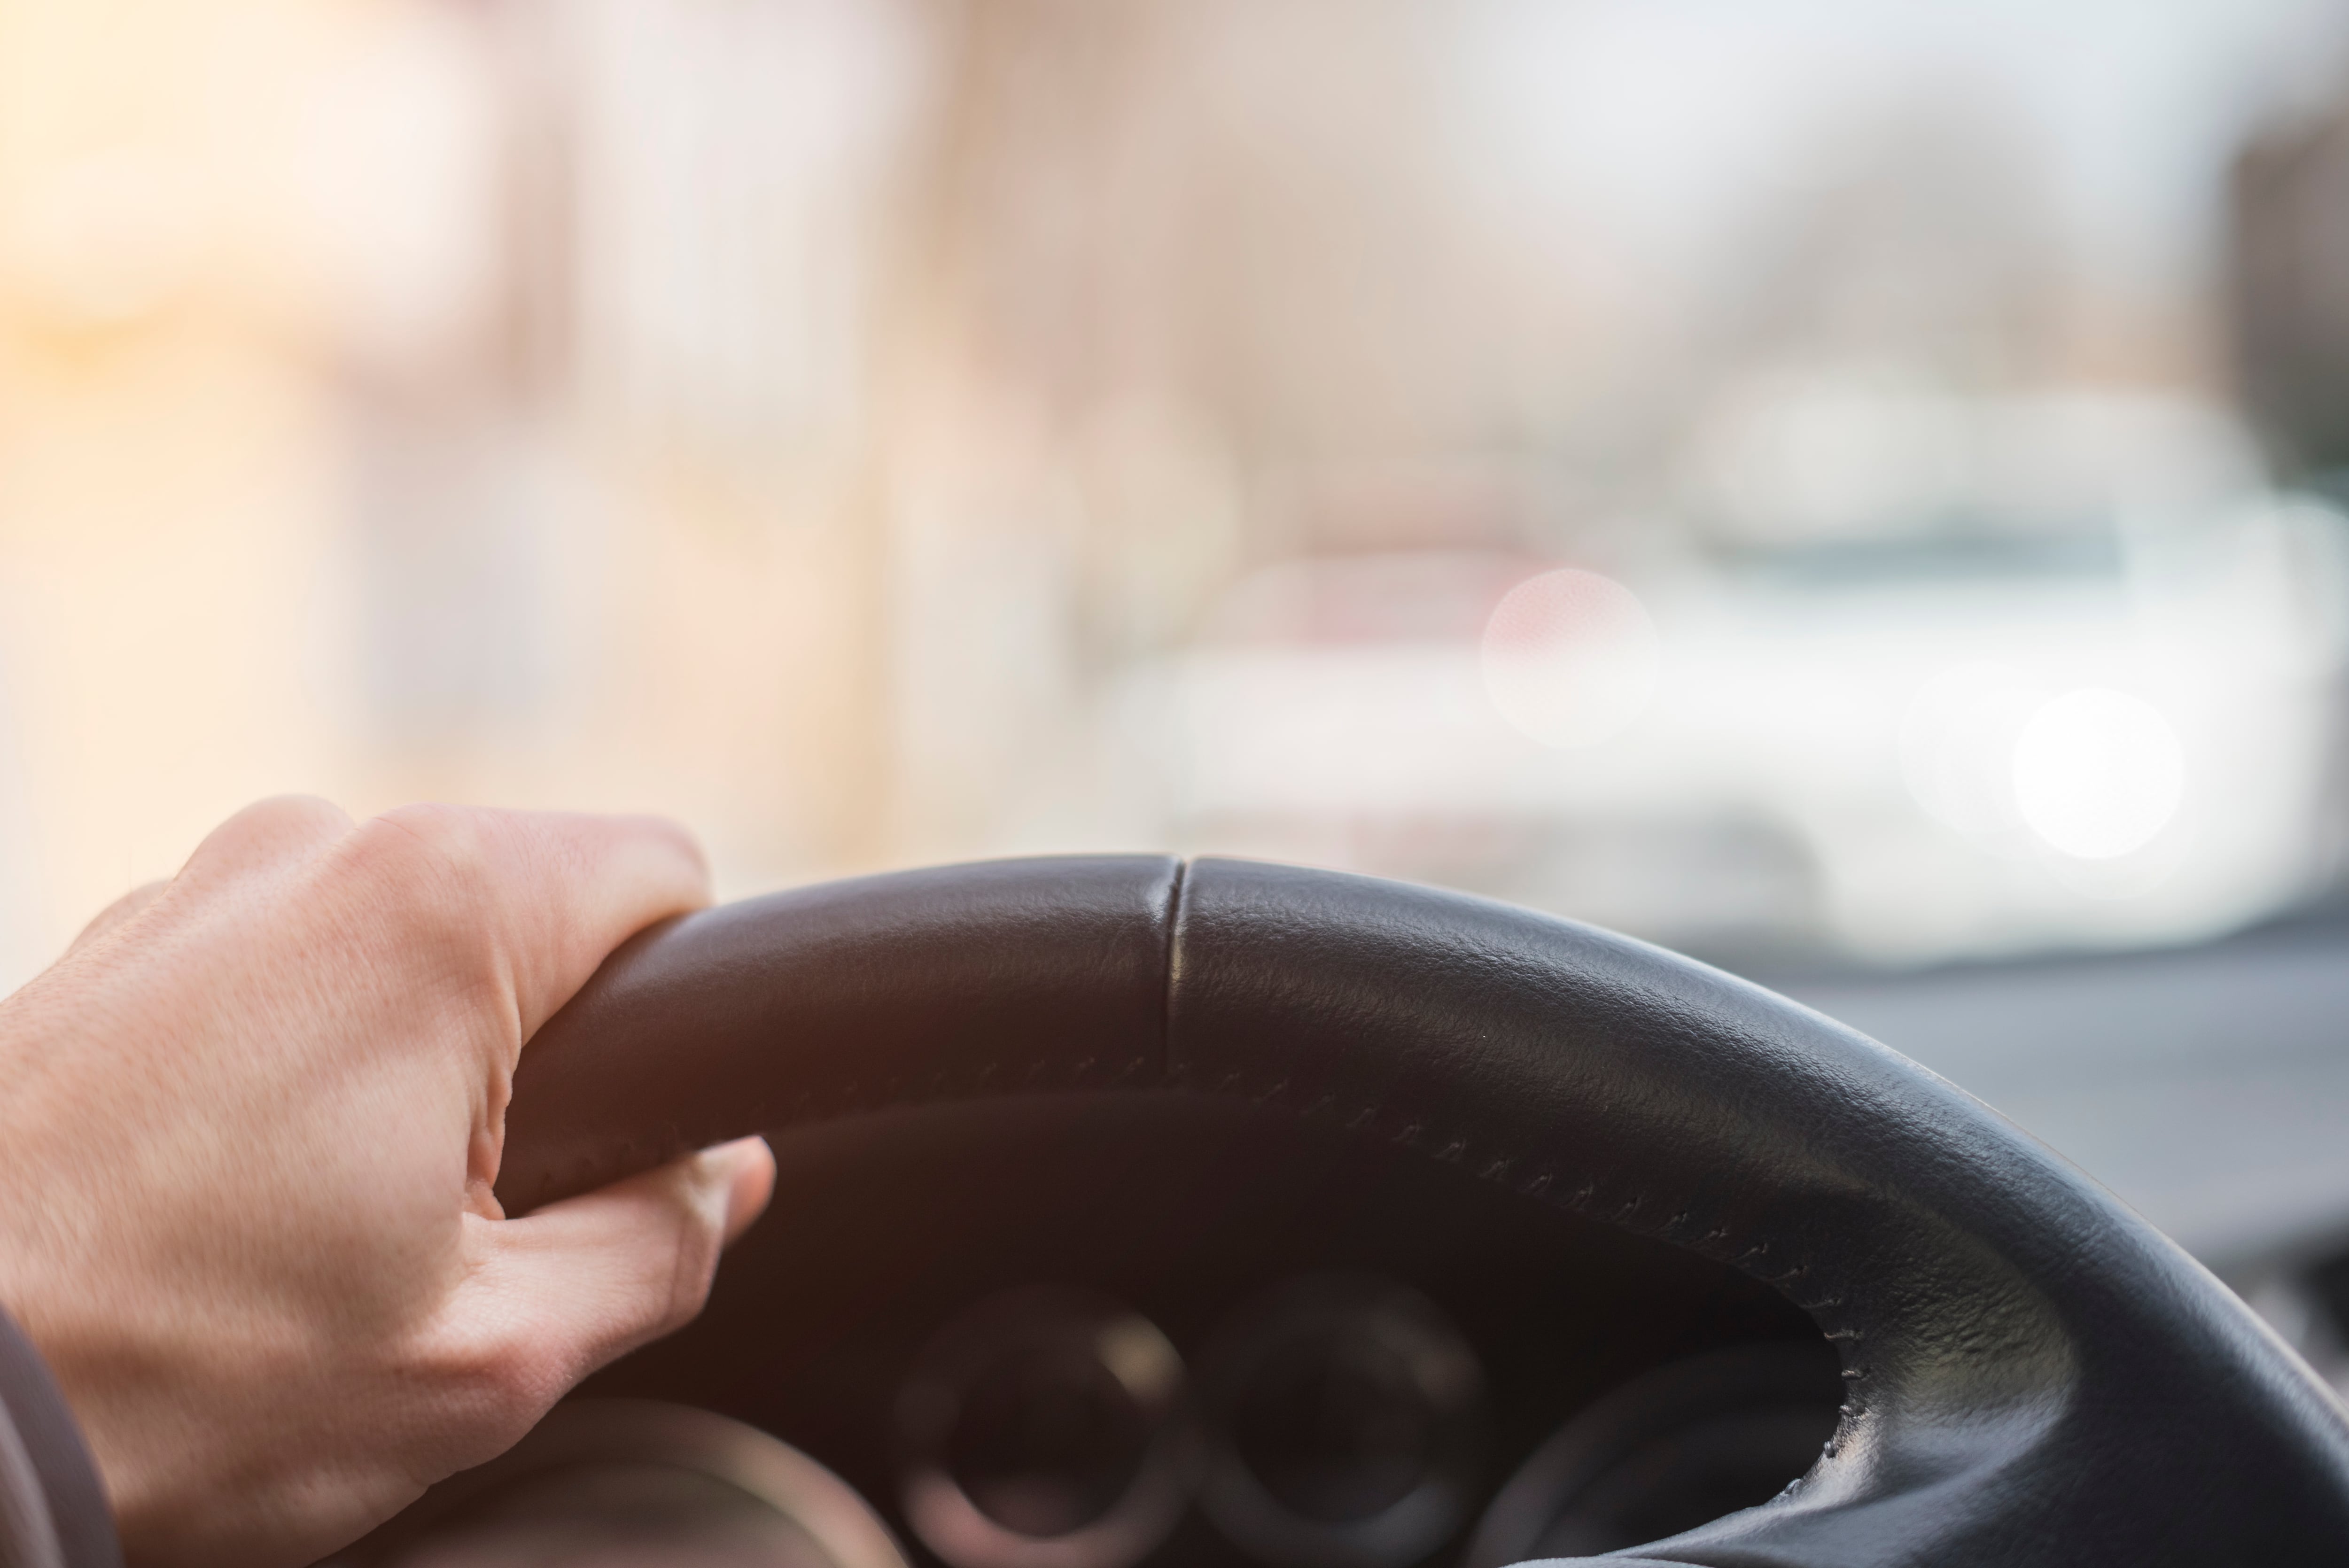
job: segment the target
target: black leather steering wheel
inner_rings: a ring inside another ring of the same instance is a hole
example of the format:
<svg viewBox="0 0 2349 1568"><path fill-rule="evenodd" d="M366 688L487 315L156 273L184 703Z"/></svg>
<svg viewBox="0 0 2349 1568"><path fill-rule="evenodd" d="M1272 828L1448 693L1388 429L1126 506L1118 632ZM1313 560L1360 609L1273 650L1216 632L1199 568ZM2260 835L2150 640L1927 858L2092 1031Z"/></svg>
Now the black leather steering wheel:
<svg viewBox="0 0 2349 1568"><path fill-rule="evenodd" d="M2207 1271L2075 1170L1964 1093L1886 1048L1785 999L1671 953L1568 922L1421 887L1240 861L1127 857L1017 861L901 873L800 890L671 921L625 946L527 1048L514 1087L500 1196L516 1212L719 1140L908 1103L1072 1090L1112 1096L1242 1096L1460 1166L1502 1202L1557 1205L1696 1251L1767 1282L1806 1309L1842 1353L1847 1396L1838 1429L1811 1472L1775 1501L1613 1561L1708 1565L2258 1564L2349 1560L2349 1419L2302 1364Z"/></svg>

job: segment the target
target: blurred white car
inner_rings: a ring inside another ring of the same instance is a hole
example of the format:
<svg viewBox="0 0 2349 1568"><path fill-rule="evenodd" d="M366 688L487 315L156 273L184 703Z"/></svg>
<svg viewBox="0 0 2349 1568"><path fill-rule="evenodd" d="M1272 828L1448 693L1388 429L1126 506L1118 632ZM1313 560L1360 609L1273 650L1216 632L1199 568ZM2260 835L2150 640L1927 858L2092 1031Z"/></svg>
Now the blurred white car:
<svg viewBox="0 0 2349 1568"><path fill-rule="evenodd" d="M2014 531L1770 542L1612 576L1509 554L1455 551L1306 559L1271 567L1237 585L1197 644L1125 679L1112 727L1137 778L1157 779L1165 839L1193 850L1264 854L1468 887L1717 954L1816 948L1890 963L2001 951L2182 941L2248 922L2311 892L2330 872L2344 603L2349 603L2340 518L2314 502L2248 490L2196 517Z"/></svg>

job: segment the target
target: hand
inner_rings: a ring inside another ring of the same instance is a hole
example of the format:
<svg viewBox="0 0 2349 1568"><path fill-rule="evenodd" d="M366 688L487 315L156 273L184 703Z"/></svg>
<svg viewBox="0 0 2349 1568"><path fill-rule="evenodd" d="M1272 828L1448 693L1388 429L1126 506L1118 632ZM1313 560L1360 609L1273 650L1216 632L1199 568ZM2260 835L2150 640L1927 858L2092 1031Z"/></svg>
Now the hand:
<svg viewBox="0 0 2349 1568"><path fill-rule="evenodd" d="M0 1297L53 1368L86 1431L134 1563L305 1564L366 1532L440 1478L502 1452L585 1373L698 1314L720 1250L763 1208L773 1181L772 1157L757 1139L723 1146L585 1196L506 1219L492 1194L511 1080L524 1044L619 942L647 923L708 901L706 869L682 830L654 821L416 806L358 825L325 802L285 799L255 805L212 832L176 878L110 909L57 965L0 1006Z"/></svg>

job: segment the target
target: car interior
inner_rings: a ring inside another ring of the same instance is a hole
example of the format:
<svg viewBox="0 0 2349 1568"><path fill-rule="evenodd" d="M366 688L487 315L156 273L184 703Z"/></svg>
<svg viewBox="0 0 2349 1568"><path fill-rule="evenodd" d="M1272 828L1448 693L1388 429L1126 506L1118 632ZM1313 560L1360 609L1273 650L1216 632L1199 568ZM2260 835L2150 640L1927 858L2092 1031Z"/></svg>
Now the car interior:
<svg viewBox="0 0 2349 1568"><path fill-rule="evenodd" d="M2278 1561L2349 1529L2349 1432L2329 1391L2219 1280L2062 1160L1943 1080L1799 1005L1657 948L1463 895L1248 861L1130 857L1007 861L833 883L682 918L626 946L541 1036L517 1080L501 1197L523 1208L727 1135L769 1128L781 1170L777 1207L737 1253L698 1324L611 1367L507 1458L442 1485L341 1560L353 1563L755 1563L1480 1564L1624 1553L1667 1563Z"/></svg>
<svg viewBox="0 0 2349 1568"><path fill-rule="evenodd" d="M766 1136L780 1181L694 1323L596 1371L502 1459L448 1479L328 1563L340 1568L1464 1568L1588 1559L1698 1568L2259 1567L2349 1559L2349 0L0 0L0 994L38 975L90 921L256 798L316 792L363 819L418 800L665 816L704 847L716 904L625 946L521 1056L497 1192L513 1215L726 1138Z"/></svg>

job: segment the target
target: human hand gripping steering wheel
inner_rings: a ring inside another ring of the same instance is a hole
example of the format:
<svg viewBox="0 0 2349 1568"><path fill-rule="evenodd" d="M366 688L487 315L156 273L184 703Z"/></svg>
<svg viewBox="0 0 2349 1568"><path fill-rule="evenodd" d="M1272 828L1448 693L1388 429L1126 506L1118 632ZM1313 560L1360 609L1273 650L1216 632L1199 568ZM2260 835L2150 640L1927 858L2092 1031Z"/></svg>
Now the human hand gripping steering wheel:
<svg viewBox="0 0 2349 1568"><path fill-rule="evenodd" d="M84 1429L133 1563L303 1564L351 1539L441 1478L504 1450L584 1374L698 1313L721 1247L760 1212L772 1182L772 1157L755 1137L706 1150L510 1220L495 1198L510 1085L524 1044L618 944L643 925L708 902L706 866L683 831L654 820L413 807L359 824L323 801L282 799L250 808L211 834L179 874L110 908L57 964L0 1006L0 1299L45 1357Z"/></svg>
<svg viewBox="0 0 2349 1568"><path fill-rule="evenodd" d="M1672 954L1555 919L1426 889L1241 862L1111 857L950 868L809 889L663 923L703 900L700 862L676 830L642 822L418 809L356 827L329 807L280 801L233 820L161 891L130 902L0 1011L0 1296L52 1363L88 1434L134 1556L158 1563L299 1563L357 1534L435 1479L511 1443L583 1372L692 1315L721 1244L763 1204L774 1167L753 1134L923 1103L988 1104L1037 1091L1121 1116L1223 1097L1459 1168L1458 1204L1553 1205L1712 1257L1766 1282L1808 1311L1843 1355L1847 1393L1839 1430L1807 1477L1775 1501L1643 1549L1642 1561L1731 1568L2243 1563L2332 1560L2349 1548L2349 1420L2302 1365L2205 1271L2074 1170L1950 1085L1816 1014Z"/></svg>

